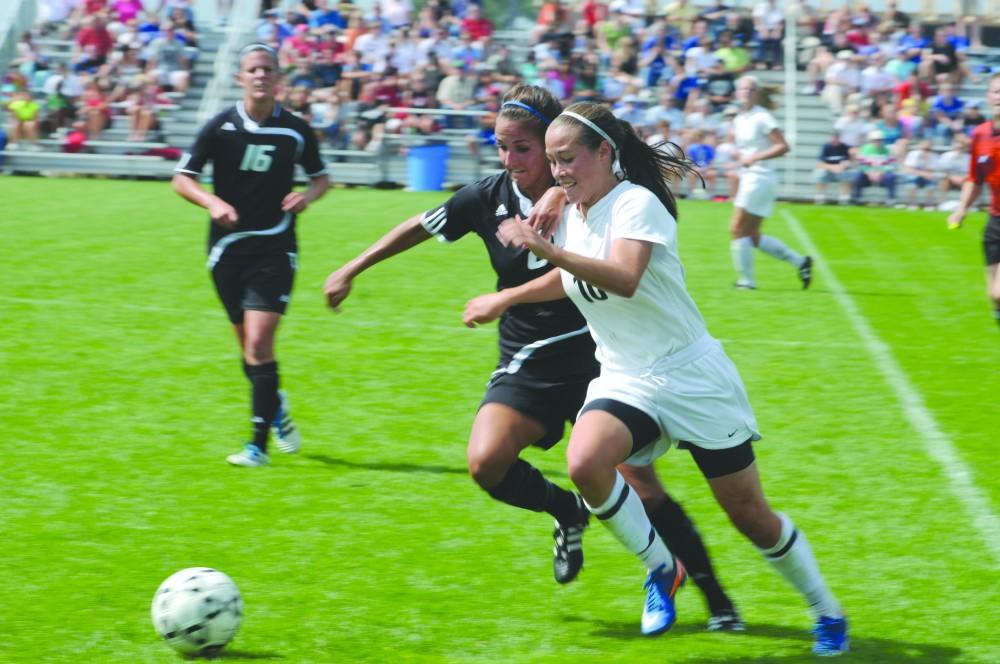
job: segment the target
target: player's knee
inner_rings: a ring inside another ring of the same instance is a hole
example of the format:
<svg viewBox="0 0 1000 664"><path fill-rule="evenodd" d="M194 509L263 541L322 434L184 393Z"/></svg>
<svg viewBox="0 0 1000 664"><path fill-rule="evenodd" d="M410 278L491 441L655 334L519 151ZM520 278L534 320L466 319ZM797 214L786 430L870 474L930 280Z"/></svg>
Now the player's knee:
<svg viewBox="0 0 1000 664"><path fill-rule="evenodd" d="M733 505L726 506L726 511L733 525L746 537L758 546L766 546L772 538L775 519L773 512L766 502L760 501L742 501ZM780 535L780 522L778 528Z"/></svg>
<svg viewBox="0 0 1000 664"><path fill-rule="evenodd" d="M269 338L248 334L245 339L244 344L244 357L249 364L263 364L274 360L273 346Z"/></svg>
<svg viewBox="0 0 1000 664"><path fill-rule="evenodd" d="M471 478L482 488L488 491L498 485L503 479L509 469L510 464L488 455L476 454L469 454L468 459L468 468Z"/></svg>

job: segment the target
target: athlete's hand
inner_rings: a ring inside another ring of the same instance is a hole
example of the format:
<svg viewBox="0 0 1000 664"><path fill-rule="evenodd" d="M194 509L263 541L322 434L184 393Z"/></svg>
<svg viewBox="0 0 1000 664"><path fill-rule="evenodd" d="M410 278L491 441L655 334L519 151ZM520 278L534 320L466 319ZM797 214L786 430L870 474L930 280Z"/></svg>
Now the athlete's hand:
<svg viewBox="0 0 1000 664"><path fill-rule="evenodd" d="M466 303L463 315L463 323L470 328L474 328L478 324L482 324L494 321L501 316L508 307L504 297L499 293L488 293L474 298Z"/></svg>
<svg viewBox="0 0 1000 664"><path fill-rule="evenodd" d="M957 229L961 227L964 219L965 214L957 209L948 216L947 225L948 229Z"/></svg>
<svg viewBox="0 0 1000 664"><path fill-rule="evenodd" d="M508 246L512 245L517 248L527 248L540 259L549 259L554 246L550 241L543 239L541 235L518 217L501 222L498 229L498 238Z"/></svg>
<svg viewBox="0 0 1000 664"><path fill-rule="evenodd" d="M566 195L560 187L551 187L536 203L526 221L528 225L537 231L544 239L549 240L561 222L563 211L567 203Z"/></svg>
<svg viewBox="0 0 1000 664"><path fill-rule="evenodd" d="M214 223L231 230L235 228L238 222L238 214L234 207L224 201L220 198L214 197L212 201L209 203L208 210Z"/></svg>
<svg viewBox="0 0 1000 664"><path fill-rule="evenodd" d="M291 212L295 214L302 213L308 205L308 203L303 192L291 191L282 199L282 210L285 212Z"/></svg>
<svg viewBox="0 0 1000 664"><path fill-rule="evenodd" d="M341 272L341 270L337 270L329 275L324 284L323 290L329 307L335 311L338 311L338 307L349 295L352 285L352 279Z"/></svg>

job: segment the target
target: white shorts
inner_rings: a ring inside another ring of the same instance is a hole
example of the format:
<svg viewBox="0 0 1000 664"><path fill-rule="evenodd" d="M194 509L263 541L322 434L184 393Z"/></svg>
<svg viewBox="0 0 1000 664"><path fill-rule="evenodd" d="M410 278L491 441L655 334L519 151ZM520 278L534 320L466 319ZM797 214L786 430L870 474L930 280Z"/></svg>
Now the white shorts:
<svg viewBox="0 0 1000 664"><path fill-rule="evenodd" d="M702 338L680 351L662 359L648 369L635 373L609 371L603 368L599 377L590 382L585 404L598 399L612 399L634 407L649 415L659 426L664 435L654 443L639 450L625 461L631 465L647 465L681 441L706 449L725 449L737 446L749 439L758 440L760 436L755 418L738 371L717 340L706 333Z"/></svg>
<svg viewBox="0 0 1000 664"><path fill-rule="evenodd" d="M745 172L740 174L738 190L734 200L734 206L744 209L749 213L764 218L769 217L772 213L778 190L778 181L776 175L769 173L765 174L761 173Z"/></svg>

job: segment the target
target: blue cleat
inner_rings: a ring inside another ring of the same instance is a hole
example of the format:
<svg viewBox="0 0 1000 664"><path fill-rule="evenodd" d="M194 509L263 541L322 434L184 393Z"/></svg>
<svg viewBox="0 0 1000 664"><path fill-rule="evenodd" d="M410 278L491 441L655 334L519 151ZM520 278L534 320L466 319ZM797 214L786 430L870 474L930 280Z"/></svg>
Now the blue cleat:
<svg viewBox="0 0 1000 664"><path fill-rule="evenodd" d="M226 457L227 462L233 465L247 467L257 467L266 466L269 462L268 455L262 451L255 445L251 443L247 443L242 450Z"/></svg>
<svg viewBox="0 0 1000 664"><path fill-rule="evenodd" d="M649 574L643 587L647 590L647 596L641 620L641 632L645 635L657 635L668 631L676 620L676 612L674 602L674 597L677 591L684 583L686 579L686 571L678 559L674 558L674 567L669 572L665 570L665 565L660 566Z"/></svg>
<svg viewBox="0 0 1000 664"><path fill-rule="evenodd" d="M849 641L847 631L847 622L845 618L836 618L821 616L815 625L812 631L815 636L815 642L812 650L813 654L820 656L838 656L849 650Z"/></svg>

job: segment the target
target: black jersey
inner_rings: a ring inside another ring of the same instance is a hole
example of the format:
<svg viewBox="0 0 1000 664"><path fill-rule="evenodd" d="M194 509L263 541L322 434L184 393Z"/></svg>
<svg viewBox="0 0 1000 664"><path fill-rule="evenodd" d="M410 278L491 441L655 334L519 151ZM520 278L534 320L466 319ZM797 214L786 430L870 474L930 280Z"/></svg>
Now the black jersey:
<svg viewBox="0 0 1000 664"><path fill-rule="evenodd" d="M214 193L235 208L240 218L234 230L210 223L210 264L217 262L224 255L245 255L296 251L295 215L281 211L282 200L292 190L296 164L301 163L310 179L325 175L325 166L319 155L318 142L308 123L276 104L270 117L261 124L249 117L241 101L236 105L218 114L202 128L190 153L185 153L174 171L193 177L199 177L207 162L211 161Z"/></svg>
<svg viewBox="0 0 1000 664"><path fill-rule="evenodd" d="M562 382L596 374L597 364L594 358L594 346L584 318L568 298L556 301L514 306L504 313L499 322L500 363L497 372L522 374L550 382ZM497 235L499 222L517 215L528 217L533 204L517 188L504 172L463 187L442 205L425 213L422 218L422 227L443 241L452 242L473 231L484 241L493 268L497 275L497 289L516 287L550 271L554 267L525 249L503 246Z"/></svg>

